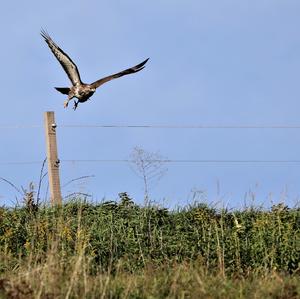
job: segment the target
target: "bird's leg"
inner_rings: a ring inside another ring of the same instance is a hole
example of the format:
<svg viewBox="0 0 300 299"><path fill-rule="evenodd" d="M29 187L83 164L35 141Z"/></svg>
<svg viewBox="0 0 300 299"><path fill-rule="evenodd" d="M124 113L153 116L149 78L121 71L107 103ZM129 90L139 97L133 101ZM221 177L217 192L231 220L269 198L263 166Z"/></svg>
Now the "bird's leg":
<svg viewBox="0 0 300 299"><path fill-rule="evenodd" d="M73 110L75 111L78 105L79 101L74 101L74 105Z"/></svg>
<svg viewBox="0 0 300 299"><path fill-rule="evenodd" d="M68 99L64 101L64 108L67 108L70 100L71 100L69 97Z"/></svg>
<svg viewBox="0 0 300 299"><path fill-rule="evenodd" d="M68 95L68 99L64 101L64 108L67 108L69 103L69 101L74 97L72 95Z"/></svg>

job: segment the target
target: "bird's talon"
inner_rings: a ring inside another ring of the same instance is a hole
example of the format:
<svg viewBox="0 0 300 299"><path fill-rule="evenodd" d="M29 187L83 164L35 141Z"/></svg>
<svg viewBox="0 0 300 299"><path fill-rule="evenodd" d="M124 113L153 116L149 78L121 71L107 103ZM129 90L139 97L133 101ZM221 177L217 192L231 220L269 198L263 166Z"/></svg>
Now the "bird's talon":
<svg viewBox="0 0 300 299"><path fill-rule="evenodd" d="M64 108L67 108L68 106L68 102L70 101L66 100L64 103Z"/></svg>
<svg viewBox="0 0 300 299"><path fill-rule="evenodd" d="M75 111L78 105L78 101L77 103L75 100L73 110Z"/></svg>

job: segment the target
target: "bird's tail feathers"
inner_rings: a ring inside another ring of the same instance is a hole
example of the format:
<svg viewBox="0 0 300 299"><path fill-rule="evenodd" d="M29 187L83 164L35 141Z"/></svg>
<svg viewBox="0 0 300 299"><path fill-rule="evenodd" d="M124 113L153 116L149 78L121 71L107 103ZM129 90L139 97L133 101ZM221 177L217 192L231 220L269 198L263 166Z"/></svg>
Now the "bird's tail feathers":
<svg viewBox="0 0 300 299"><path fill-rule="evenodd" d="M70 88L66 87L61 88L63 87L55 87L55 89L63 94L69 95L68 94L70 90Z"/></svg>

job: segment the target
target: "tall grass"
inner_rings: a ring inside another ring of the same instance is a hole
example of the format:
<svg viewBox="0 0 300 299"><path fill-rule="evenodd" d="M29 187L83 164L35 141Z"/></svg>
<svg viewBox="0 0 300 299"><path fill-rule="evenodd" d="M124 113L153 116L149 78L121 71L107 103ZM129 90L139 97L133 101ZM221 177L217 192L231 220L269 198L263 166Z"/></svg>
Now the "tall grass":
<svg viewBox="0 0 300 299"><path fill-rule="evenodd" d="M202 204L196 204L177 211L171 211L153 206L143 207L136 206L126 193L121 193L119 202L107 202L99 204L90 204L84 201L71 201L60 207L45 207L33 210L27 208L0 208L0 288L3 298L172 298L300 298L299 278L300 260L300 212L299 208L289 209L282 205L275 206L269 211L253 208L237 211L217 210Z"/></svg>

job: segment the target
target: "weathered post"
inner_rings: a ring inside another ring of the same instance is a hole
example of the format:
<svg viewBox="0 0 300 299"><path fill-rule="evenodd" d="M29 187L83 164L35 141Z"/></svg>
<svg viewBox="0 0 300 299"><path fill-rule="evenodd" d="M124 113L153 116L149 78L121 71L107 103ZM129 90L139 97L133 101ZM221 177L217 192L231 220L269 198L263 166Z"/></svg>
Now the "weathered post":
<svg viewBox="0 0 300 299"><path fill-rule="evenodd" d="M56 126L55 119L53 111L49 111L44 113L45 119L45 126L46 140L47 152L48 172L49 182L50 196L50 200L52 205L57 205L55 204L62 205L62 199L60 186L59 167L60 162L58 158L57 146L56 135Z"/></svg>

